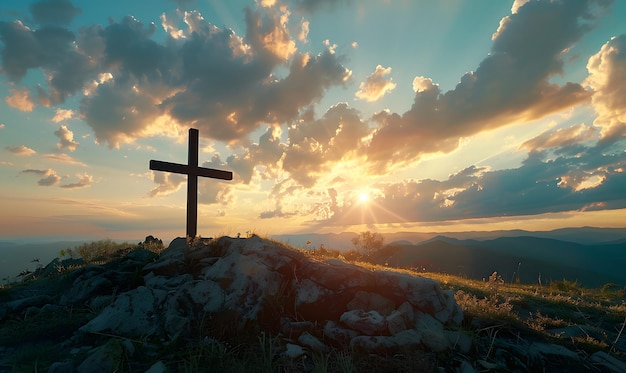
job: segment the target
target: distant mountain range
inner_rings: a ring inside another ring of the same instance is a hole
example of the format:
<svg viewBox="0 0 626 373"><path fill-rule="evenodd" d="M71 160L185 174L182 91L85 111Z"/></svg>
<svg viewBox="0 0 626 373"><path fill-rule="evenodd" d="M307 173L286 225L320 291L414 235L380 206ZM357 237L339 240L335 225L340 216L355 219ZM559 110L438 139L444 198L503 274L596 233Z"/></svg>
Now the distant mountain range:
<svg viewBox="0 0 626 373"><path fill-rule="evenodd" d="M508 230L488 231L446 232L400 232L383 234L386 243L401 241L408 243L418 243L432 239L438 236L443 236L460 240L470 239L480 241L490 240L502 237L532 237L545 238L581 244L593 244L622 243L626 242L626 228L609 228L580 227L576 228L566 228L549 231ZM315 234L308 233L300 234L292 234L272 235L270 237L297 247L307 247L306 242L310 241L309 248L319 248L321 243L327 248L342 250L348 250L352 249L351 239L357 236L354 232Z"/></svg>
<svg viewBox="0 0 626 373"><path fill-rule="evenodd" d="M377 256L377 262L391 266L417 268L428 271L443 272L475 279L486 279L496 270L505 281L520 281L527 284L537 284L540 280L543 285L556 280L576 281L583 286L598 287L609 282L626 286L626 228L603 228L583 227L536 232L520 230L480 232L450 232L443 235L434 233L401 232L384 235L389 247L385 250L386 256ZM351 239L357 236L354 232L341 234L287 235L275 237L296 246L315 249L322 245L327 248L347 250L352 249ZM308 246L302 240L312 241Z"/></svg>

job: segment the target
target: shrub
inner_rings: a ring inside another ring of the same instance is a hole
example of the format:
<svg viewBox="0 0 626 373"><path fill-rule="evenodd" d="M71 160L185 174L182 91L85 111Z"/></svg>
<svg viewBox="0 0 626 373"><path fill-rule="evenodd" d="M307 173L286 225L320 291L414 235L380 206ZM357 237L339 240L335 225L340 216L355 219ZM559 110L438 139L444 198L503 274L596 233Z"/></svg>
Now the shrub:
<svg viewBox="0 0 626 373"><path fill-rule="evenodd" d="M578 293L582 290L577 281L571 281L564 279L562 280L557 280L550 282L550 286L549 284L550 289L568 293Z"/></svg>
<svg viewBox="0 0 626 373"><path fill-rule="evenodd" d="M73 250L74 252L78 252L86 263L91 263L100 260L104 260L117 253L123 250L132 250L137 247L126 242L122 243L117 243L109 239L103 239L105 240L94 241L77 246Z"/></svg>
<svg viewBox="0 0 626 373"><path fill-rule="evenodd" d="M366 232L362 232L356 237L351 240L356 249L365 255L370 255L376 252L382 248L384 240L383 236L379 233L367 231Z"/></svg>

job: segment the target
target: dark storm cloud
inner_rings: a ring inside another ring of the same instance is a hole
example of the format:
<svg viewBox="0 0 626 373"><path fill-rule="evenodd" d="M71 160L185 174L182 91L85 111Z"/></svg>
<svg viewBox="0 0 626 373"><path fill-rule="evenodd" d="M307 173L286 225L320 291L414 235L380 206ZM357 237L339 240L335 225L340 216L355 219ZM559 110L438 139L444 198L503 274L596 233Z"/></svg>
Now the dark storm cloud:
<svg viewBox="0 0 626 373"><path fill-rule="evenodd" d="M30 5L30 10L35 21L40 24L59 25L66 25L71 23L75 16L81 13L81 9L74 6L70 0L42 0Z"/></svg>
<svg viewBox="0 0 626 373"><path fill-rule="evenodd" d="M416 94L412 108L402 115L381 112L375 119L379 124L366 153L376 172L385 172L390 165L406 164L419 159L423 154L440 151L448 152L456 148L460 138L470 136L482 131L496 128L515 122L533 120L588 100L591 94L575 83L567 83L561 86L550 82L550 78L562 72L564 52L576 42L590 27L590 23L595 21L592 9L605 7L609 1L531 1L526 3L513 14L504 18L493 37L493 45L490 53L479 65L477 69L464 75L455 89L444 93L430 79L418 77L414 83Z"/></svg>

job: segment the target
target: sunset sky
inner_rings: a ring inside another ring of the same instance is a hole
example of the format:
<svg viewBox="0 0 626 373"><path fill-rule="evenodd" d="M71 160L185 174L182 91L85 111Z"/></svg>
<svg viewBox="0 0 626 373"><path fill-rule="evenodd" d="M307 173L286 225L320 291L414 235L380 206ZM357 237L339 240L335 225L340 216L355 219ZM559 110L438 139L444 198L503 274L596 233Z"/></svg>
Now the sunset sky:
<svg viewBox="0 0 626 373"><path fill-rule="evenodd" d="M588 0L536 1L449 0L435 1L387 0L235 0L117 0L97 1L43 0L3 0L0 5L0 239L36 237L139 239L151 234L168 240L185 233L186 176L148 170L150 159L186 164L188 128L200 129L200 164L234 172L234 181L200 180L198 233L203 236L254 232L266 235L288 233L362 231L452 231L511 229L548 230L563 227L626 227L626 1Z"/></svg>

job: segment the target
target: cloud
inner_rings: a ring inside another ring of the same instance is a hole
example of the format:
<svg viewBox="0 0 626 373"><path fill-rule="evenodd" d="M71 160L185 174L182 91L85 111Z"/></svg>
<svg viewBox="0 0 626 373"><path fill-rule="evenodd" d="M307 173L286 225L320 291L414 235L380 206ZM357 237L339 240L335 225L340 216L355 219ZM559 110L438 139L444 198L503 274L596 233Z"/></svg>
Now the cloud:
<svg viewBox="0 0 626 373"><path fill-rule="evenodd" d="M292 180L287 179L275 184L269 196L275 202L275 206L273 210L262 211L259 215L259 219L287 218L304 214L300 211L291 207L293 211L285 211L284 202L288 197L292 197L298 192L303 190L303 187L299 185Z"/></svg>
<svg viewBox="0 0 626 373"><path fill-rule="evenodd" d="M598 115L593 124L601 128L601 141L606 144L610 144L626 137L626 88L624 84L626 80L626 34L613 38L602 46L599 52L590 58L587 65L589 76L585 81L593 90L592 103Z"/></svg>
<svg viewBox="0 0 626 373"><path fill-rule="evenodd" d="M338 161L354 156L360 144L360 139L368 134L369 130L367 124L361 120L357 111L348 107L345 103L332 106L320 120L304 120L289 129L289 145L286 150L283 162L283 169L291 174L291 177L301 185L307 187L313 186L321 175L328 172Z"/></svg>
<svg viewBox="0 0 626 373"><path fill-rule="evenodd" d="M370 102L376 101L381 98L387 93L392 91L397 85L390 80L392 79L387 80L385 76L391 73L391 67L385 68L380 65L377 65L374 72L367 77L360 85L358 90L355 95L361 99Z"/></svg>
<svg viewBox="0 0 626 373"><path fill-rule="evenodd" d="M588 141L597 140L598 138L596 129L581 123L565 128L559 128L555 130L549 130L531 139L524 142L519 148L531 151L540 151L552 148L558 148L571 146L580 143Z"/></svg>
<svg viewBox="0 0 626 373"><path fill-rule="evenodd" d="M6 149L12 153L17 155L24 156L31 156L37 153L36 152L36 151L23 145L18 145L20 146L7 146Z"/></svg>
<svg viewBox="0 0 626 373"><path fill-rule="evenodd" d="M79 144L73 140L73 132L64 125L60 125L62 126L58 130L53 133L59 138L59 142L57 144L57 148L61 150L67 150L71 152L75 151Z"/></svg>
<svg viewBox="0 0 626 373"><path fill-rule="evenodd" d="M230 183L208 178L200 178L198 183L199 191L198 202L204 204L214 204L218 203L224 205L228 205L233 201L234 197ZM210 161L203 162L201 166L207 168L225 170L227 169L226 165L217 154L212 157Z"/></svg>
<svg viewBox="0 0 626 373"><path fill-rule="evenodd" d="M61 25L70 24L74 18L76 16L81 13L81 9L73 6L70 0L41 0L30 5L30 10L35 21L40 24Z"/></svg>
<svg viewBox="0 0 626 373"><path fill-rule="evenodd" d="M72 157L64 153L47 153L49 154L44 154L44 157L51 160L68 164L77 165L85 167L87 167L88 166L84 163L75 159Z"/></svg>
<svg viewBox="0 0 626 373"><path fill-rule="evenodd" d="M300 24L300 31L298 34L298 40L303 43L307 43L308 41L308 37L310 26L310 22L306 20L303 19Z"/></svg>
<svg viewBox="0 0 626 373"><path fill-rule="evenodd" d="M91 187L94 181L92 176L87 174L88 173L83 173L81 174L76 174L76 177L80 180L76 181L78 182L61 185L60 186L61 188L68 189L75 189Z"/></svg>
<svg viewBox="0 0 626 373"><path fill-rule="evenodd" d="M253 11L248 9L246 13L247 30L245 40L228 29L219 29L206 21L196 12L184 12L186 29L166 29L181 37L162 46L151 39L155 29L144 25L136 19L128 17L117 23L88 32L90 45L102 45L101 56L96 55L111 72L111 78L94 84L82 101L80 110L88 125L93 128L99 143L107 142L114 147L139 137L164 133L179 126L194 126L205 136L227 142L240 141L263 124L287 122L297 118L301 109L319 100L326 89L334 85L343 85L351 72L341 65L341 58L329 49L315 56L297 53L287 27L289 12L278 6ZM272 70L287 64L289 73L282 79L277 78ZM162 23L169 26L176 22L162 15ZM79 36L77 44L81 50L85 48Z"/></svg>
<svg viewBox="0 0 626 373"><path fill-rule="evenodd" d="M49 169L45 170L31 169L27 169L22 171L22 173L29 174L33 174L39 177L38 186L51 186L55 185L59 183L61 179L61 177L57 175L56 171Z"/></svg>
<svg viewBox="0 0 626 373"><path fill-rule="evenodd" d="M589 100L590 94L578 83L567 83L561 86L549 81L552 77L562 72L564 52L586 33L594 20L592 8L605 8L606 2L598 0L585 2L529 2L518 8L516 13L503 18L493 37L493 43L490 54L481 62L476 70L465 74L454 89L444 93L427 78L420 78L413 82L416 93L412 108L402 115L384 112L374 117L379 126L365 152L374 172L385 173L389 167L405 165L414 162L427 153L449 152L457 148L460 139L483 131L497 128L513 123L534 120Z"/></svg>
<svg viewBox="0 0 626 373"><path fill-rule="evenodd" d="M152 181L158 185L148 192L148 196L153 197L165 196L173 193L179 190L181 186L186 180L186 176L178 174L174 174L165 172L151 172Z"/></svg>
<svg viewBox="0 0 626 373"><path fill-rule="evenodd" d="M254 176L259 176L263 179L272 179L277 177L282 168L282 158L287 145L281 142L281 129L277 126L269 126L265 133L260 136L258 143L249 144L243 147L243 152L230 155L226 160L226 165L233 170L235 182L241 182L245 184L250 184ZM218 163L213 163L217 166L221 165Z"/></svg>
<svg viewBox="0 0 626 373"><path fill-rule="evenodd" d="M30 69L40 69L46 76L47 84L37 88L39 102L45 106L59 105L69 97L81 93L79 114L93 130L99 143L117 147L141 137L160 135L175 136L181 128L195 126L205 136L231 143L245 140L248 135L262 125L288 122L297 118L301 110L318 101L329 87L345 84L352 73L341 64L343 57L336 54L331 46L317 55L298 53L290 31L290 14L285 5L275 5L245 11L246 30L245 37L239 36L229 29L216 27L208 22L196 11L181 11L172 16L161 15L162 26L172 37L161 43L152 39L157 30L154 24L145 25L129 15L118 22L111 21L106 27L95 25L81 28L75 33L58 26L45 25L37 29L28 27L20 21L0 23L0 37L3 41L2 68L12 82L18 83ZM15 91L11 99L12 106L31 111L35 106L25 90ZM53 118L55 122L70 118L70 112L58 111ZM307 28L302 20L298 26L302 33ZM183 28L174 27L182 22L175 17L182 17ZM276 74L276 68L288 72Z"/></svg>
<svg viewBox="0 0 626 373"><path fill-rule="evenodd" d="M34 102L30 99L30 94L27 88L21 89L10 89L9 91L11 95L6 97L5 101L9 106L24 112L32 112L35 106Z"/></svg>
<svg viewBox="0 0 626 373"><path fill-rule="evenodd" d="M57 105L64 102L66 98L80 91L86 82L97 75L98 61L99 56L95 53L99 45L93 37L94 27L81 29L82 36L77 40L74 33L64 28L56 26L43 26L38 29L31 29L18 20L10 23L0 21L0 36L4 45L2 52L2 67L12 83L20 82L29 69L42 69L46 76L48 91L41 86L37 88L39 102L45 106ZM31 105L31 111L34 105L30 99Z"/></svg>
<svg viewBox="0 0 626 373"><path fill-rule="evenodd" d="M249 8L245 8L245 14L247 30L246 33L246 38L250 44L251 48L263 58L274 59L281 61L287 61L297 50L295 42L291 37L288 27L288 22L290 13L284 5L279 7L263 8L263 11L254 11Z"/></svg>
<svg viewBox="0 0 626 373"><path fill-rule="evenodd" d="M53 123L57 123L71 119L74 117L74 111L69 109L67 110L61 109L57 109L55 110L55 114L52 119Z"/></svg>
<svg viewBox="0 0 626 373"><path fill-rule="evenodd" d="M30 68L51 68L58 65L67 60L71 54L71 44L74 40L73 33L65 29L57 27L45 26L38 30L33 30L18 20L10 23L0 21L0 37L3 41L2 60L4 70L12 82L19 82Z"/></svg>

